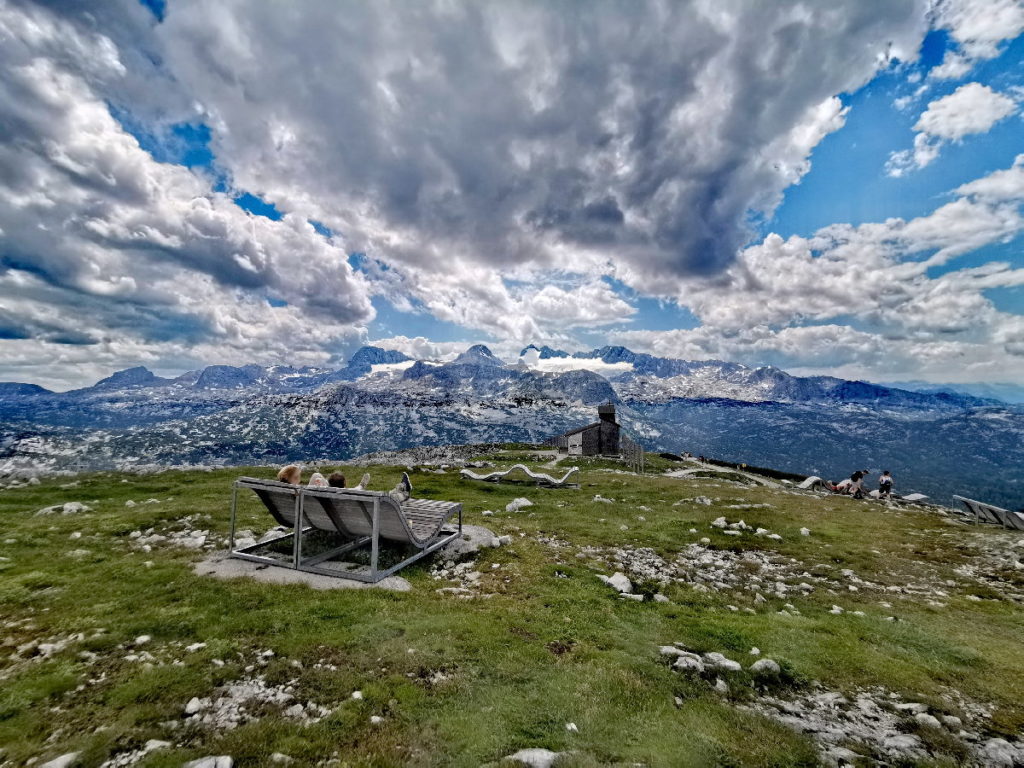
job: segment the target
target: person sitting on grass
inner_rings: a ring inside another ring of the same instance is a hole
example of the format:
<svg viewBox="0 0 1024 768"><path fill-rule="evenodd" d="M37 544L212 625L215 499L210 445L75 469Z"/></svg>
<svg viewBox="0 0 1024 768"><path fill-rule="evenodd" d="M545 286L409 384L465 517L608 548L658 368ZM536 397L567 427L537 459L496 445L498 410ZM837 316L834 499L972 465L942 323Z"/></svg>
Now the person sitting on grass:
<svg viewBox="0 0 1024 768"><path fill-rule="evenodd" d="M282 468L277 474L276 479L280 482L299 485L301 482L301 468L297 465L291 464Z"/></svg>
<svg viewBox="0 0 1024 768"><path fill-rule="evenodd" d="M863 482L865 477L871 473L867 469L854 472L851 476L851 482L846 491L856 499L860 499L864 498Z"/></svg>

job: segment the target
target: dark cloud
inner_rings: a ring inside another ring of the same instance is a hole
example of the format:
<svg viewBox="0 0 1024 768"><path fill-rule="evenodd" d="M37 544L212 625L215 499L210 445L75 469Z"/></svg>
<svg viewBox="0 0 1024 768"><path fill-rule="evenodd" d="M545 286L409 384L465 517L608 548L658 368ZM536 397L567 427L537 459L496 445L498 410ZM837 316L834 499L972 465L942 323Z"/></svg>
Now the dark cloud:
<svg viewBox="0 0 1024 768"><path fill-rule="evenodd" d="M924 29L924 7L912 0L883 3L811 2L757 3L502 3L314 2L248 5L210 0L183 0L170 6L165 23L157 28L168 66L224 130L214 132L216 153L240 181L276 201L315 201L326 224L348 234L359 248L378 246L386 257L421 263L429 246L437 244L504 265L551 261L551 245L601 247L625 260L638 275L708 273L727 264L750 235L745 227L750 211L770 213L817 141L837 124L813 110L835 94L854 88L872 75L889 43L913 55ZM400 231L412 242L386 243L380 229Z"/></svg>

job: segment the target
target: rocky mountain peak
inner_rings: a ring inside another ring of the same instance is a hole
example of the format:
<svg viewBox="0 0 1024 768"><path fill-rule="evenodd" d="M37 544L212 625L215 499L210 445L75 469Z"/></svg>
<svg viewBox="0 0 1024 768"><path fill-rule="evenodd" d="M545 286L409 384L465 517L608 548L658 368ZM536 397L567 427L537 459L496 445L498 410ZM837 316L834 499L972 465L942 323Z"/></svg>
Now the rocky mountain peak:
<svg viewBox="0 0 1024 768"><path fill-rule="evenodd" d="M95 384L93 388L114 390L150 386L166 382L168 380L157 377L144 366L137 366L116 372L110 376L101 380Z"/></svg>
<svg viewBox="0 0 1024 768"><path fill-rule="evenodd" d="M501 366L505 366L505 362L494 356L487 346L478 344L471 347L457 357L452 364Z"/></svg>

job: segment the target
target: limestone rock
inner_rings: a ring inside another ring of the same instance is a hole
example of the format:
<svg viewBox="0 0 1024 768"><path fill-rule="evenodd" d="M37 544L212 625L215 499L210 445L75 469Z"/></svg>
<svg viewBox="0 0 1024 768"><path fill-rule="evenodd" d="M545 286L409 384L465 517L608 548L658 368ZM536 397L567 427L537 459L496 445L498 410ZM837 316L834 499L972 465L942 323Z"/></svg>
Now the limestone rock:
<svg viewBox="0 0 1024 768"><path fill-rule="evenodd" d="M39 768L68 768L75 764L80 753L76 752L67 753L40 765Z"/></svg>
<svg viewBox="0 0 1024 768"><path fill-rule="evenodd" d="M771 676L778 675L781 671L780 665L772 659L762 658L754 662L749 669L752 673L758 676Z"/></svg>
<svg viewBox="0 0 1024 768"><path fill-rule="evenodd" d="M190 761L184 764L181 768L233 768L233 758L230 756L209 756Z"/></svg>
<svg viewBox="0 0 1024 768"><path fill-rule="evenodd" d="M713 669L732 672L739 671L743 668L739 662L729 659L719 652L710 652L704 654L703 658L707 666Z"/></svg>
<svg viewBox="0 0 1024 768"><path fill-rule="evenodd" d="M508 756L506 759L518 762L531 768L550 768L562 753L554 752L550 750L542 748L529 748L520 750L513 754Z"/></svg>

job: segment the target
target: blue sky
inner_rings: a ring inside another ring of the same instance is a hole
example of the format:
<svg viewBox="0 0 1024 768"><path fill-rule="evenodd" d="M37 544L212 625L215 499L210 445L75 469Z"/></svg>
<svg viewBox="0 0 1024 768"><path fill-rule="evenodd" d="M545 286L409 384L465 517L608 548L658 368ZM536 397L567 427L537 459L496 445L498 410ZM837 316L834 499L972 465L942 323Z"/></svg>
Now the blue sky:
<svg viewBox="0 0 1024 768"><path fill-rule="evenodd" d="M482 341L509 359L529 342L576 350L616 343L670 357L719 359L866 379L980 382L1024 380L1024 125L1024 0L895 0L882 6L797 0L706 11L699 5L570 8L547 4L394 6L312 1L254 6L231 0L117 1L86 14L75 7L18 6L2 9L5 105L0 118L18 130L4 140L0 194L0 378L71 387L139 363L166 374L217 362L337 365L366 342L441 359Z"/></svg>

